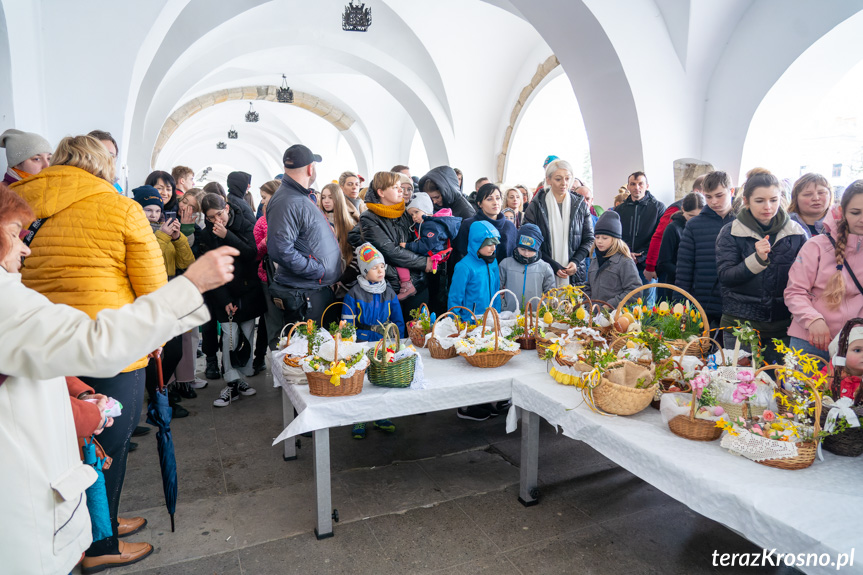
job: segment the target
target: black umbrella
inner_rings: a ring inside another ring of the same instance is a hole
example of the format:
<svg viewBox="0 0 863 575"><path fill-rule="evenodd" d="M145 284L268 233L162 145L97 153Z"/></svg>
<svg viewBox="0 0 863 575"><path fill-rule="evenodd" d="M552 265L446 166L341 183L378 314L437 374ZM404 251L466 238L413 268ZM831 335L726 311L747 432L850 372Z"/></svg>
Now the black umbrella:
<svg viewBox="0 0 863 575"><path fill-rule="evenodd" d="M155 355L159 388L150 390L147 423L159 427L156 435L166 506L170 514L172 533L175 529L174 520L178 490L177 471L174 446L170 426L172 415L172 409L169 403L162 370L162 360L161 355Z"/></svg>

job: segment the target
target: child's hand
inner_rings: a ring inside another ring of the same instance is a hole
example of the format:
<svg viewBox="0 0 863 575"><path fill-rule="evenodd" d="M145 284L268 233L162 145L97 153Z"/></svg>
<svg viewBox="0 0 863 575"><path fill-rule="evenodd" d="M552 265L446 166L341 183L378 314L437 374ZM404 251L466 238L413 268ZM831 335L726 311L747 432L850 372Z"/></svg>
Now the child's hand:
<svg viewBox="0 0 863 575"><path fill-rule="evenodd" d="M169 221L161 224L160 229L161 232L169 236L173 235L172 234L172 223L173 222Z"/></svg>
<svg viewBox="0 0 863 575"><path fill-rule="evenodd" d="M755 247L756 253L761 259L766 261L771 251L771 247L769 241L769 235L768 235L755 243Z"/></svg>
<svg viewBox="0 0 863 575"><path fill-rule="evenodd" d="M227 231L225 226L221 221L217 221L213 223L213 233L217 236L224 239Z"/></svg>
<svg viewBox="0 0 863 575"><path fill-rule="evenodd" d="M173 240L178 240L181 234L181 224L179 220L173 219L170 224L171 233L169 234Z"/></svg>

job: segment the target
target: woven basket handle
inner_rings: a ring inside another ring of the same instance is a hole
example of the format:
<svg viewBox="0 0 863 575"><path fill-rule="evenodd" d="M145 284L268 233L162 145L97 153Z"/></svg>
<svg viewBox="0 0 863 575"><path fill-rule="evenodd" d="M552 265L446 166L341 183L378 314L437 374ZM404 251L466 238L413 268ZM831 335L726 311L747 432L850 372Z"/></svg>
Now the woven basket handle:
<svg viewBox="0 0 863 575"><path fill-rule="evenodd" d="M502 308L505 301L503 294L508 293L512 294L515 300L517 310L520 309L520 303L517 294L511 290L504 288L499 290L493 294L488 305L491 308L495 300L500 294L501 298L501 302Z"/></svg>
<svg viewBox="0 0 863 575"><path fill-rule="evenodd" d="M489 306L486 310L483 316L482 327L480 336L484 338L487 319L490 312L491 312L493 321L494 339L495 342L494 351L499 351L498 333L500 330L499 316L495 308Z"/></svg>
<svg viewBox="0 0 863 575"><path fill-rule="evenodd" d="M465 307L461 306L454 306L442 314L437 317L432 327L431 333L434 338L435 334L435 327L439 321L448 315L453 316L456 320L456 326L458 321L460 321L458 315L452 310L458 309L462 309L469 312L473 318L475 323L477 322L477 318L471 310Z"/></svg>
<svg viewBox="0 0 863 575"><path fill-rule="evenodd" d="M815 411L814 432L813 436L815 441L819 441L817 437L821 430L820 421L822 410L822 403L821 396L809 376L797 370L792 370L792 375L795 375L806 382L807 387L812 391L812 395L815 401ZM782 372L783 377L788 370L782 365L774 364L770 364L756 370L754 374L754 379L764 371L772 369Z"/></svg>
<svg viewBox="0 0 863 575"><path fill-rule="evenodd" d="M296 322L291 324L285 324L281 330L279 336L279 340L284 334L284 330L289 327L292 327L288 332L286 340L285 349L290 345L290 341L293 334L300 322Z"/></svg>
<svg viewBox="0 0 863 575"><path fill-rule="evenodd" d="M338 345L341 339L341 335L340 331L338 332L337 332L333 339L334 341L334 355L333 364L337 364L338 362Z"/></svg>
<svg viewBox="0 0 863 575"><path fill-rule="evenodd" d="M396 335L393 341L398 342L400 348L400 340L396 324L390 322L383 326L384 328L382 338L377 343L374 350L374 357L377 357L378 351L382 347L383 357L385 356L387 345L389 341L388 336L393 328L396 330ZM398 351L397 347L396 351Z"/></svg>
<svg viewBox="0 0 863 575"><path fill-rule="evenodd" d="M542 304L542 297L538 296L535 296L528 301L528 302L533 312L533 321L534 337L538 337L539 323L539 310ZM534 300L538 301L536 308L532 308L532 305ZM526 332L527 335L531 335L530 334ZM527 316L527 310L526 313Z"/></svg>
<svg viewBox="0 0 863 575"><path fill-rule="evenodd" d="M686 354L690 346L698 343L699 345L703 339L717 344L722 358L722 364L725 365L725 355L722 346L714 339L705 336L700 338L694 339L686 344L680 354L681 360ZM690 421L695 421L695 412L697 401L695 388L691 386L692 399L690 409Z"/></svg>
<svg viewBox="0 0 863 575"><path fill-rule="evenodd" d="M325 308L324 312L322 314L320 324L320 328L327 329L324 324L324 319L327 312L330 308L336 305L341 305L347 308L355 324L356 318L354 315L352 308L347 304L342 301L336 301Z"/></svg>
<svg viewBox="0 0 863 575"><path fill-rule="evenodd" d="M530 331L532 327L535 329L536 322L535 324L533 317L533 306L532 301L528 301L525 307L525 336L530 336Z"/></svg>
<svg viewBox="0 0 863 575"><path fill-rule="evenodd" d="M672 284L660 283L652 283L640 286L634 289L622 298L615 311L614 318L619 317L629 299L640 292L654 287L667 289L678 292L690 301L696 308L699 312L703 323L703 338L709 338L709 325L706 313L700 303L690 294L684 290Z"/></svg>

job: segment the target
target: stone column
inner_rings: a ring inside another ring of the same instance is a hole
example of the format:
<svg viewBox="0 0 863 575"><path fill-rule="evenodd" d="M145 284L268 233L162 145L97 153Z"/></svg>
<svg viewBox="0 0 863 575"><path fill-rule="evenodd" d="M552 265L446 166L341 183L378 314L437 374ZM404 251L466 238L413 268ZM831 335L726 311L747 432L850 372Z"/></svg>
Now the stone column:
<svg viewBox="0 0 863 575"><path fill-rule="evenodd" d="M674 160L674 169L675 201L680 199L692 190L692 184L698 176L708 173L714 170L713 165L702 160L687 158Z"/></svg>

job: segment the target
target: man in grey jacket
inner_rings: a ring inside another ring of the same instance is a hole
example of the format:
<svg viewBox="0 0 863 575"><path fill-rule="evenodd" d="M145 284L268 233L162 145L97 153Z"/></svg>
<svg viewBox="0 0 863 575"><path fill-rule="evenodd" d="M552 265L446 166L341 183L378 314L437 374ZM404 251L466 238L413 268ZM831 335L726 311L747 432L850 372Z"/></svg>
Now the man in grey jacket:
<svg viewBox="0 0 863 575"><path fill-rule="evenodd" d="M319 321L326 307L334 301L333 285L337 283L344 269L338 242L329 223L310 197L310 187L316 179L315 163L321 161L321 156L313 154L308 147L297 143L286 150L283 157L285 170L281 185L267 204L267 253L275 269L269 290L273 305L282 311L283 323L267 327L269 342L273 346L283 325L308 319Z"/></svg>

